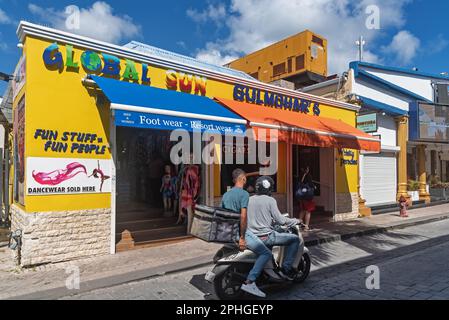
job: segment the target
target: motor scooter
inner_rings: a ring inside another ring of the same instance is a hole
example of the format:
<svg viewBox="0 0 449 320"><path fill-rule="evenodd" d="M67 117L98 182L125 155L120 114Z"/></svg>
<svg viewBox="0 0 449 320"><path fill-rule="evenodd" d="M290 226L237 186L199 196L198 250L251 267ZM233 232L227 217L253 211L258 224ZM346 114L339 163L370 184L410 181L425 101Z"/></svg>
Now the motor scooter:
<svg viewBox="0 0 449 320"><path fill-rule="evenodd" d="M225 300L235 300L241 298L245 293L240 289L257 259L257 255L248 249L240 253L237 244L227 244L217 251L213 261L215 265L213 269L206 274L205 280L213 284L216 296L220 299ZM286 248L283 246L273 248L273 259L267 263L261 275L256 283L258 287L262 288L273 283L301 283L305 281L309 274L311 265L311 260L309 251L305 246L302 256L300 256L300 251L298 247L298 255L295 260L293 267L296 273L292 278L288 278L280 272L280 267L284 259ZM291 233L299 236L301 225L296 225L283 226L278 231Z"/></svg>

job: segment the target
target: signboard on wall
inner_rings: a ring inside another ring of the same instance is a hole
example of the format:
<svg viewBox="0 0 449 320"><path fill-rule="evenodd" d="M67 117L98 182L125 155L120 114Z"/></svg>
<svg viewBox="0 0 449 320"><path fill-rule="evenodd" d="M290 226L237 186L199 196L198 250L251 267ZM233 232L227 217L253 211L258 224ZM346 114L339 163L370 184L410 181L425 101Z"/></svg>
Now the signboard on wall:
<svg viewBox="0 0 449 320"><path fill-rule="evenodd" d="M197 131L205 132L203 131L216 132L220 134L241 135L245 133L246 129L245 125L218 121L204 120L200 120L191 118L177 117L172 116L135 112L130 111L116 110L115 113L115 122L117 126L133 127L149 129L166 130L173 130L182 129L190 132Z"/></svg>
<svg viewBox="0 0 449 320"><path fill-rule="evenodd" d="M378 120L377 113L373 113L369 114L359 115L357 118L357 127L358 129L363 131L366 133L373 133L378 131Z"/></svg>
<svg viewBox="0 0 449 320"><path fill-rule="evenodd" d="M110 160L84 159L41 158L33 158L31 157L27 159L27 196L81 194L111 193L111 165Z"/></svg>

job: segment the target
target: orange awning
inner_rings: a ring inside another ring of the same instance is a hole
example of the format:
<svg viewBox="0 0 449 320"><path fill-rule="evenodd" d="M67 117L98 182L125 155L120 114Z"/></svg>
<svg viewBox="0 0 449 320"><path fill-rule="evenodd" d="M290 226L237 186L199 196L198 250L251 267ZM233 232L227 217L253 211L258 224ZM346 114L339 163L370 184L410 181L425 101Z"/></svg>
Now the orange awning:
<svg viewBox="0 0 449 320"><path fill-rule="evenodd" d="M256 136L259 140L266 140L258 133L260 128L269 129L278 129L278 139L281 141L288 141L294 144L309 146L324 147L343 148L376 152L380 152L381 148L380 140L347 124L340 120L310 115L282 109L262 106L220 98L214 98L220 103L247 120L250 126L254 129Z"/></svg>

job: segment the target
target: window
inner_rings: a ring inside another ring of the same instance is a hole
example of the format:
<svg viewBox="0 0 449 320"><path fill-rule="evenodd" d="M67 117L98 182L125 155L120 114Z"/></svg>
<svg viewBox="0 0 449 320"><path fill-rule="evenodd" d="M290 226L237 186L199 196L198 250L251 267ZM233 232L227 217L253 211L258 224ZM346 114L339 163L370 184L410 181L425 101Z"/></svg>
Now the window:
<svg viewBox="0 0 449 320"><path fill-rule="evenodd" d="M292 71L292 58L289 58L288 61L288 73L291 73Z"/></svg>
<svg viewBox="0 0 449 320"><path fill-rule="evenodd" d="M418 128L417 128L420 140L430 141L447 142L449 139L449 106L423 103L419 103L418 114Z"/></svg>
<svg viewBox="0 0 449 320"><path fill-rule="evenodd" d="M435 101L436 103L445 104L449 104L449 91L448 84L444 84L440 83L435 85Z"/></svg>
<svg viewBox="0 0 449 320"><path fill-rule="evenodd" d="M286 69L285 63L283 63L273 66L273 75L274 77L277 76L281 75L286 72L285 67Z"/></svg>
<svg viewBox="0 0 449 320"><path fill-rule="evenodd" d="M305 68L305 56L303 55L301 55L296 57L296 71L301 70Z"/></svg>
<svg viewBox="0 0 449 320"><path fill-rule="evenodd" d="M253 152L250 148L250 146L246 141L244 146L237 146L235 143L231 145L223 141L222 146L222 156L223 162L226 158L226 154L233 153L234 164L225 164L221 165L221 193L222 195L228 191L228 189L232 188L234 184L232 180L232 172L236 169L240 169L244 170L248 174L253 174L247 180L247 184L245 188L249 193L254 193L255 183L259 176L258 173L261 167L259 162L257 159L257 164L248 164L248 153ZM236 164L237 154L244 153L244 164ZM274 192L278 191L277 190L277 174L270 177L274 180L275 184ZM269 156L270 151L270 147L267 143L266 151ZM261 142L257 142L257 146L259 146ZM259 151L256 149L256 155Z"/></svg>
<svg viewBox="0 0 449 320"><path fill-rule="evenodd" d="M313 42L323 47L324 47L324 43L323 39L320 38L314 35L312 37L312 42Z"/></svg>
<svg viewBox="0 0 449 320"><path fill-rule="evenodd" d="M434 176L437 174L437 152L435 150L431 150L431 175Z"/></svg>
<svg viewBox="0 0 449 320"><path fill-rule="evenodd" d="M260 73L257 72L249 74L250 76L256 79L259 79L259 74Z"/></svg>

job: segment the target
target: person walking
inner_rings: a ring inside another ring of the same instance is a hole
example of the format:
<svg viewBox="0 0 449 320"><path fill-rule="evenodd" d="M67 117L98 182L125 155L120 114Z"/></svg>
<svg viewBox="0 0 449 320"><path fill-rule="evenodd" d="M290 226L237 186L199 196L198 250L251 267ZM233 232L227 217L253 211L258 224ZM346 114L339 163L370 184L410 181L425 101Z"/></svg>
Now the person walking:
<svg viewBox="0 0 449 320"><path fill-rule="evenodd" d="M303 197L299 199L300 213L299 218L304 224L304 230L307 231L311 230L310 223L312 211L313 213L316 209L316 205L313 198L314 197L315 187L312 177L310 173L310 167L305 167L307 168L301 170L302 172L302 176L299 184L299 188L303 189L302 191Z"/></svg>

